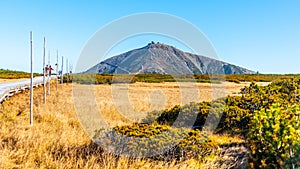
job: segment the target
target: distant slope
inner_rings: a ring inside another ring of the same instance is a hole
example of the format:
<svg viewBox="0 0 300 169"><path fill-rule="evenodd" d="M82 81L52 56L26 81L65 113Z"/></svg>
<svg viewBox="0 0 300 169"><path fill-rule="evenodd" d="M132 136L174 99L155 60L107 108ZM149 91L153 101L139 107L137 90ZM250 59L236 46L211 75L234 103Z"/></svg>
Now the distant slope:
<svg viewBox="0 0 300 169"><path fill-rule="evenodd" d="M160 44L150 43L146 46L138 49L132 50L122 54L112 57L103 61L89 69L83 73L100 73L133 74L176 74L242 74L252 74L256 72L237 66L210 58L203 56L198 55L184 52L174 47L164 44Z"/></svg>
<svg viewBox="0 0 300 169"><path fill-rule="evenodd" d="M30 73L25 72L21 71L17 71L5 69L0 69L0 78L3 79L15 79L26 78L30 78ZM41 74L34 73L34 76L40 76Z"/></svg>

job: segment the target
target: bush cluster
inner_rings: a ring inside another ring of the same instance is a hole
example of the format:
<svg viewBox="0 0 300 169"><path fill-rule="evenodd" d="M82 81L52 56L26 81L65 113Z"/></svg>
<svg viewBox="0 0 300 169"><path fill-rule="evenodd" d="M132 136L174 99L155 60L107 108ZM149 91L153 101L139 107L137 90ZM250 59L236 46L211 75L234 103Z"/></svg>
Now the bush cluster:
<svg viewBox="0 0 300 169"><path fill-rule="evenodd" d="M213 152L216 148L216 146L208 137L208 136L202 133L198 130L192 130L181 128L173 128L167 125L134 124L135 125L114 127L113 129L109 130L100 130L96 131L94 138L98 143L102 144L115 152L135 158L136 157L146 157L158 160L186 159L193 157L201 157L206 156Z"/></svg>
<svg viewBox="0 0 300 169"><path fill-rule="evenodd" d="M222 116L215 132L221 133L239 134L249 139L249 146L252 154L251 163L254 168L279 168L300 167L296 161L300 161L299 155L300 135L299 107L297 106L300 102L300 79L285 79L276 81L266 87L259 86L254 83L247 87L241 89L242 96L230 96L210 102L193 103L183 106L176 106L168 110L159 111L150 113L144 122L156 124L171 125L177 127L186 127L193 122L194 126L198 128L202 128L209 115L217 116L222 115Z"/></svg>
<svg viewBox="0 0 300 169"><path fill-rule="evenodd" d="M295 168L296 166L300 167L300 160L299 156L300 144L300 108L298 105L288 106L282 106L279 104L273 104L270 108L256 111L251 119L250 126L249 139L251 151L253 158L253 164L255 164L255 167L266 168Z"/></svg>

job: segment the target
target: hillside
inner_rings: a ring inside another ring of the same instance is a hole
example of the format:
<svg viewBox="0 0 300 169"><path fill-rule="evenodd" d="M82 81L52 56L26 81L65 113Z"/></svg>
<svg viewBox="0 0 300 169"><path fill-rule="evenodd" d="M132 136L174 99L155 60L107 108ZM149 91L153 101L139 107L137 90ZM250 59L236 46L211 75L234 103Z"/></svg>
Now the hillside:
<svg viewBox="0 0 300 169"><path fill-rule="evenodd" d="M0 79L15 79L26 78L30 78L30 73L25 72L21 71L10 70L6 69L1 69L0 67ZM42 74L34 73L34 76L39 76Z"/></svg>
<svg viewBox="0 0 300 169"><path fill-rule="evenodd" d="M221 61L210 58L203 56L198 55L184 52L172 46L152 42L146 46L141 48L132 50L127 52L107 59L103 61L89 69L83 73L97 73L104 74L102 73L131 74L252 74L256 72L237 66Z"/></svg>

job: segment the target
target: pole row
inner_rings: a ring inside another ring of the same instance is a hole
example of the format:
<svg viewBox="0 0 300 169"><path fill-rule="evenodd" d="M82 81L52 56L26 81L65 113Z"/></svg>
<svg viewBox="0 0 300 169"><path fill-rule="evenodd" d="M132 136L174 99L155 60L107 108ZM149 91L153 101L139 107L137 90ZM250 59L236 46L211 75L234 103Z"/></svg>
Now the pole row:
<svg viewBox="0 0 300 169"><path fill-rule="evenodd" d="M46 87L48 82L48 94L50 97L51 91L51 73L53 69L52 69L50 61L51 59L50 55L50 51L49 50L48 57L48 64L46 67L46 39L44 36L43 53L43 100L45 105L47 101L47 99L46 92L47 94ZM33 87L34 89L33 82L33 38L33 34L31 30L30 32L30 124L32 127L33 123ZM56 90L58 90L58 79L60 75L61 84L63 84L63 70L64 58L62 55L61 71L58 70L59 66L58 61L59 58L58 49L57 49L56 68ZM68 74L69 69L68 60L67 58L66 65L66 70ZM68 80L68 75L67 77L67 82Z"/></svg>

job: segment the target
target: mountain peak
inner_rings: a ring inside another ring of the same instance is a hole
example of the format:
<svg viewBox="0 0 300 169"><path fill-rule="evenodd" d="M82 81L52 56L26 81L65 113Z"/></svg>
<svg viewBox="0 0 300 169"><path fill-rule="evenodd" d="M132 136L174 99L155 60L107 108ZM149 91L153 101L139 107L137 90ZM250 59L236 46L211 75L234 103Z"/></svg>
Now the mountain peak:
<svg viewBox="0 0 300 169"><path fill-rule="evenodd" d="M169 45L157 42L155 43L153 40L150 44L149 42L146 47L149 48L156 48L169 49L173 49L174 47Z"/></svg>
<svg viewBox="0 0 300 169"><path fill-rule="evenodd" d="M85 73L106 73L129 74L149 73L164 74L229 74L250 74L254 73L254 72L244 68L220 61L210 58L194 54L187 53L180 50L172 46L158 42L156 43L152 41L147 46L137 49L132 50L127 52L110 58L103 61L86 71Z"/></svg>

